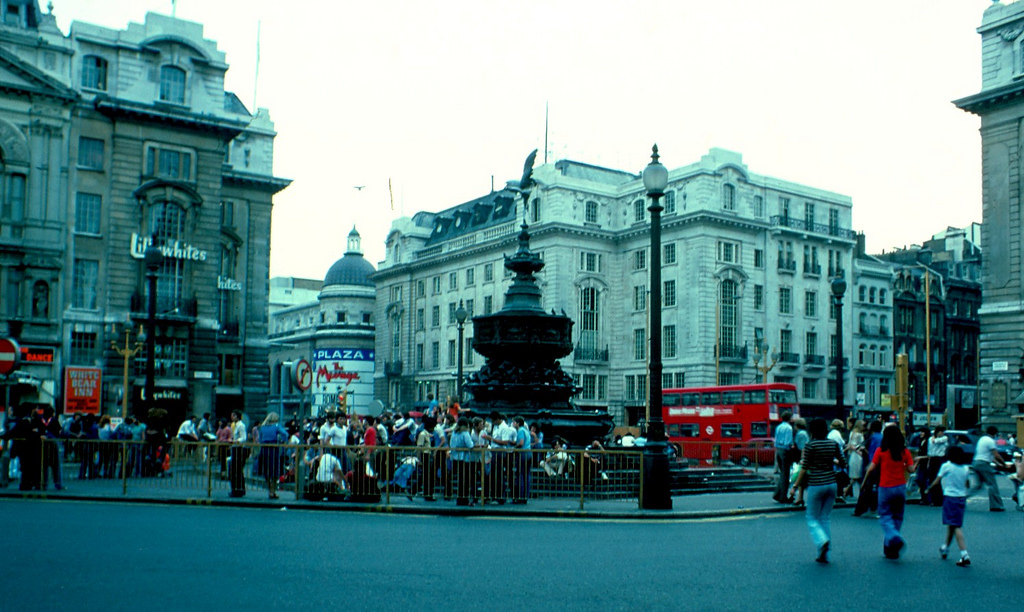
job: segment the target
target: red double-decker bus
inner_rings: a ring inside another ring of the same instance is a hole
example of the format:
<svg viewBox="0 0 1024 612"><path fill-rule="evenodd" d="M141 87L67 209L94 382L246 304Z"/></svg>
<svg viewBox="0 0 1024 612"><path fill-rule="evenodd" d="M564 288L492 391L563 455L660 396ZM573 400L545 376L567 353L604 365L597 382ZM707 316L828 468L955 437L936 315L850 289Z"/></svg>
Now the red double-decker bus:
<svg viewBox="0 0 1024 612"><path fill-rule="evenodd" d="M788 410L795 416L799 415L795 385L785 383L766 383L663 390L663 416L669 441L679 447L683 457L704 462L715 462L728 459L730 450L737 445L760 439L770 448L770 438L783 413Z"/></svg>

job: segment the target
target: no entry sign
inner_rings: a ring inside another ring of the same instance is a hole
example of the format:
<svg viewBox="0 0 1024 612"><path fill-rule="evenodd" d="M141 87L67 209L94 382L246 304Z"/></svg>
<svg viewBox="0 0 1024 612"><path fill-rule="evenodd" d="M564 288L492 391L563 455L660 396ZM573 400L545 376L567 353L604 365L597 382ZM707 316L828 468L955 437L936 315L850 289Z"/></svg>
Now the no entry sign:
<svg viewBox="0 0 1024 612"><path fill-rule="evenodd" d="M14 371L18 366L20 358L20 349L17 343L13 339L7 338L0 338L0 375L7 375Z"/></svg>

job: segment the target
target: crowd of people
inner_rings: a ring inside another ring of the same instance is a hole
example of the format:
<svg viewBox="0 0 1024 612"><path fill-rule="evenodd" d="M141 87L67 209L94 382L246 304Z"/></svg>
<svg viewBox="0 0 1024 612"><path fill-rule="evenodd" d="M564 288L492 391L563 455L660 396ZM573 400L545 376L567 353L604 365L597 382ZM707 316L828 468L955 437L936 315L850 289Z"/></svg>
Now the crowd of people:
<svg viewBox="0 0 1024 612"><path fill-rule="evenodd" d="M987 488L990 512L1004 512L1004 503L995 478L996 467L1013 471L1014 500L1018 500L1018 489L1024 481L1024 460L1019 452L1013 455L1012 463L998 451L998 429L992 425L977 440L972 457L946 435L944 426L915 431L909 442L895 423L833 420L831 424L820 418L807 422L786 412L775 432L777 482L773 497L777 503L804 505L807 524L820 563L829 563L831 547L831 514L835 503L857 494L853 516L876 517L883 532L883 557L898 560L907 543L901 532L905 511L908 486L919 488L921 505L942 506L941 520L946 532L938 551L942 559L947 558L954 537L960 550L958 566L970 566L963 526L967 498ZM969 475L976 474L977 486L969 486Z"/></svg>

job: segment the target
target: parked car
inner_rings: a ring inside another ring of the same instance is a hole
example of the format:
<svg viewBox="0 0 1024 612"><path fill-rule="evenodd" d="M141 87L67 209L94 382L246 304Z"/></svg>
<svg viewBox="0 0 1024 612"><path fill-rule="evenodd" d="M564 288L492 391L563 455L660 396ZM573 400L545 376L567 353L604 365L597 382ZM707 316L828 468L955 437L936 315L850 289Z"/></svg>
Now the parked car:
<svg viewBox="0 0 1024 612"><path fill-rule="evenodd" d="M735 446L730 449L728 455L728 459L732 462L744 466L746 466L756 462L759 466L773 466L775 462L775 455L774 440L771 438L753 438L743 443Z"/></svg>

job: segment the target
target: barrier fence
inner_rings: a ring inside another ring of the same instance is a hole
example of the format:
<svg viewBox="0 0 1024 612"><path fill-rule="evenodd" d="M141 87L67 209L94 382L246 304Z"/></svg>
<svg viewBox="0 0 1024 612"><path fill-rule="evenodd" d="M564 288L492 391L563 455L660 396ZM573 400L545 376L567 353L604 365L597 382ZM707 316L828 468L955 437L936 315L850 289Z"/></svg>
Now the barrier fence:
<svg viewBox="0 0 1024 612"><path fill-rule="evenodd" d="M460 505L522 503L541 498L578 499L581 510L589 499L641 500L642 487L642 456L639 448L623 450L541 449L532 450L475 448L467 449L398 447L324 446L320 445L192 443L175 439L163 444L126 440L45 440L35 449L26 445L18 452L21 483L32 489L63 488L84 480L110 494L143 496L158 491L182 497L201 498L235 495L244 490L250 496L282 494L315 501L349 501L391 504L393 498L421 501L453 500Z"/></svg>

